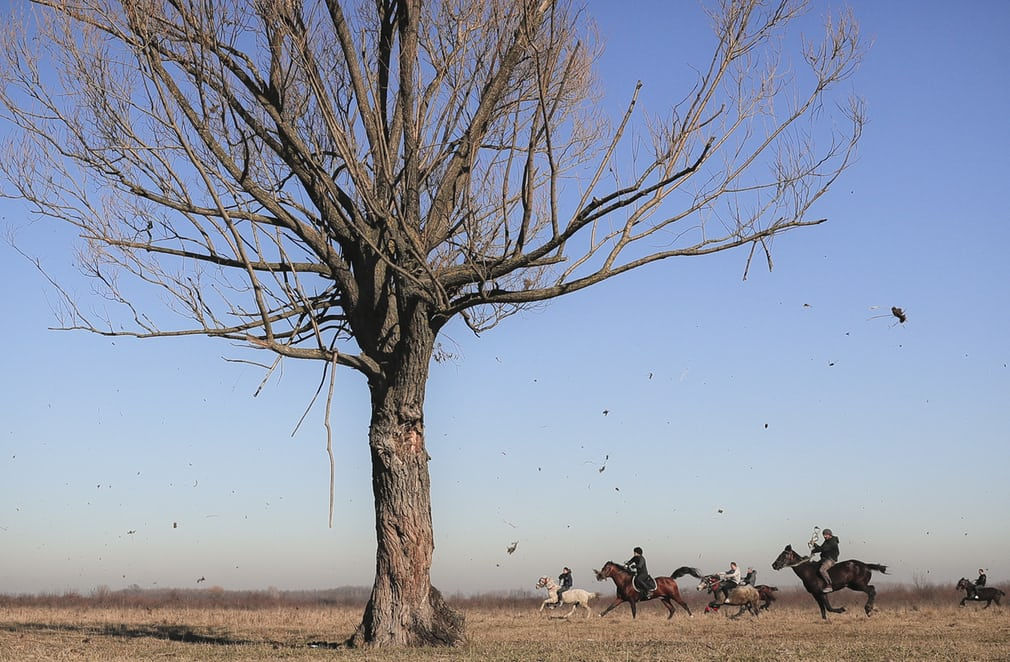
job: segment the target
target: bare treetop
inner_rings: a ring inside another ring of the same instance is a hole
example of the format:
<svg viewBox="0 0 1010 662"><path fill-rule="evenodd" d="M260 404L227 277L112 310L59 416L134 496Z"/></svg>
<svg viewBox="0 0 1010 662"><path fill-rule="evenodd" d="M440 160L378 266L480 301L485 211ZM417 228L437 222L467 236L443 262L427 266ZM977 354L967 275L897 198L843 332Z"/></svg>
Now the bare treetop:
<svg viewBox="0 0 1010 662"><path fill-rule="evenodd" d="M488 329L526 303L548 299L656 260L759 244L770 262L768 238L790 228L818 223L809 208L848 163L863 122L858 101L844 109L848 129L819 135L811 124L828 88L848 76L861 56L856 25L847 14L830 24L823 40L806 42L802 56L811 71L799 91L775 49L782 26L804 8L802 3L723 2L710 13L719 44L691 90L663 121L635 122L636 85L623 116L605 121L591 67L600 51L586 13L565 2L378 2L347 9L339 2L249 2L203 10L198 2L44 2L31 14L35 31L46 32L57 47L36 53L33 33L7 31L4 102L7 116L28 130L23 142L8 147L4 170L40 211L76 224L89 245L82 264L131 315L102 322L72 306L64 325L141 336L192 333L238 338L289 356L326 359L354 334L351 319L363 306L374 314L394 287L400 300L423 299L436 326L460 313L474 330ZM158 288L189 325L159 321L124 290L118 273L129 273ZM375 348L363 347L364 355L340 354L339 361L368 372ZM50 57L63 76L45 74ZM727 194L750 193L745 205Z"/></svg>

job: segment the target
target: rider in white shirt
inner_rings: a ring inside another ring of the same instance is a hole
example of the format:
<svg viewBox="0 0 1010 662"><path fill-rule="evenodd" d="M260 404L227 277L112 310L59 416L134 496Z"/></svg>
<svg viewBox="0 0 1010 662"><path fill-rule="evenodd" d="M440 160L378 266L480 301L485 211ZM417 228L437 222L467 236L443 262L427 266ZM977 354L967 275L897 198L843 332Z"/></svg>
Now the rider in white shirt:
<svg viewBox="0 0 1010 662"><path fill-rule="evenodd" d="M736 563L737 562L731 562L729 570L718 575L720 580L722 581L727 592L741 583L741 572Z"/></svg>

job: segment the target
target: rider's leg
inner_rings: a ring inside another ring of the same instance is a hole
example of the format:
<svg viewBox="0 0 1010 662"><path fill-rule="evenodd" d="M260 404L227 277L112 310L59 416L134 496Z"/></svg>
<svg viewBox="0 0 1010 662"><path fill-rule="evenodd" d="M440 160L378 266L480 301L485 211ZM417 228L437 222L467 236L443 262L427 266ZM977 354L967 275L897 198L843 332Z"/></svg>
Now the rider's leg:
<svg viewBox="0 0 1010 662"><path fill-rule="evenodd" d="M833 591L832 581L828 572L831 567L835 564L835 561L829 559L821 562L819 570L821 575L825 582L825 587L823 592L827 593Z"/></svg>

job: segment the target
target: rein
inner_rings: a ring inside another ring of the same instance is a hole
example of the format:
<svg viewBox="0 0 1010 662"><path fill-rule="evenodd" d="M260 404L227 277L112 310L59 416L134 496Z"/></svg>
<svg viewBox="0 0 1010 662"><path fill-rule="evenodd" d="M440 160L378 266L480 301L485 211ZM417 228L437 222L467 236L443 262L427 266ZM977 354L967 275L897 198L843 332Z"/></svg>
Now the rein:
<svg viewBox="0 0 1010 662"><path fill-rule="evenodd" d="M792 568L807 562L811 562L810 556L806 556L804 557L800 557L800 559L794 563L788 564L784 567Z"/></svg>

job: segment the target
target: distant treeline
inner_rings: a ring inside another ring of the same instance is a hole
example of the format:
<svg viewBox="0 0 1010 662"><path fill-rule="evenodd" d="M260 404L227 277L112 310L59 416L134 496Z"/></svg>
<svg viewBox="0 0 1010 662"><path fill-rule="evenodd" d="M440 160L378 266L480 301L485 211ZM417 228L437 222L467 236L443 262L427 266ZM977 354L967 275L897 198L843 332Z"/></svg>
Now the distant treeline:
<svg viewBox="0 0 1010 662"><path fill-rule="evenodd" d="M135 586L119 590L100 586L85 594L75 591L35 594L0 594L0 607L23 606L137 608L161 608L176 607L254 609L312 607L345 607L364 608L372 590L368 587L350 586L317 590L227 590L218 586L203 588L142 588ZM955 582L943 584L923 583L918 581L912 584L894 584L878 582L877 606L882 608L893 607L923 607L955 604L964 596L964 592L955 590ZM526 589L468 594L458 593L446 596L450 603L461 609L528 609L539 605L547 594ZM787 606L813 607L813 603L806 591L792 581L783 581L772 608ZM849 602L861 606L866 597L861 593L843 590L831 595L832 604L847 606ZM705 603L710 596L697 592L686 584L681 587L683 596L693 608ZM615 593L611 584L587 587L601 594L594 606L600 610ZM996 585L1010 595L1010 585Z"/></svg>

